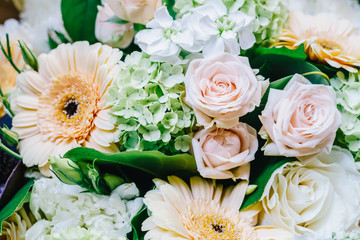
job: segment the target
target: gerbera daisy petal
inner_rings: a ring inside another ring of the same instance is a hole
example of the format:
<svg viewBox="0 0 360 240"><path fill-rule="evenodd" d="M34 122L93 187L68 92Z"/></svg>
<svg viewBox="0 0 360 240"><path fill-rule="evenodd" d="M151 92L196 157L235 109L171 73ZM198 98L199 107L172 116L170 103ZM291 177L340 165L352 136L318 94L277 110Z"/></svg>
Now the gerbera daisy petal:
<svg viewBox="0 0 360 240"><path fill-rule="evenodd" d="M295 49L304 43L304 50L311 60L327 64L335 68L343 68L351 72L358 71L354 68L359 66L360 60L360 48L355 39L359 39L360 36L356 35L354 28L350 22L343 19L339 19L334 15L326 13L321 13L314 16L304 14L300 12L292 12L289 17L287 29L283 31L283 33L274 45L277 46L284 46L291 49Z"/></svg>
<svg viewBox="0 0 360 240"><path fill-rule="evenodd" d="M31 110L37 110L39 102L37 97L30 95L20 95L22 96L18 96L16 100L17 105L23 108L25 108Z"/></svg>
<svg viewBox="0 0 360 240"><path fill-rule="evenodd" d="M47 159L53 155L62 155L72 148L79 146L91 147L104 152L114 152L118 151L115 143L118 139L118 135L115 122L109 114L108 107L102 96L106 93L107 88L111 83L120 70L117 62L111 60L110 66L106 60L113 59L120 59L121 54L118 50L99 44L91 45L87 42L77 42L73 44L62 44L48 54L42 54L39 58L39 72L29 70L20 74L18 78L18 86L11 100L11 104L15 110L14 128L19 134L21 139L19 149L22 154L24 162L27 166L37 165L43 167L42 171L46 173ZM98 69L102 69L101 74L97 74Z"/></svg>
<svg viewBox="0 0 360 240"><path fill-rule="evenodd" d="M221 184L213 184L213 182L193 176L190 180L190 189L185 182L175 176L171 176L168 183L157 179L154 181L157 187L155 190L150 191L145 195L144 202L153 214L143 223L142 230L148 230L144 239L187 239L191 240L210 239L214 240L231 239L240 239L255 240L257 237L254 226L254 219L249 218L252 214L245 215L237 209L231 207L230 205L241 206L243 197L239 195L244 194L243 189L247 184L247 182L238 183L236 187L224 191L240 191L234 195L223 193ZM239 203L234 205L235 197L239 197Z"/></svg>
<svg viewBox="0 0 360 240"><path fill-rule="evenodd" d="M48 84L48 81L47 81L34 71L30 70L19 75L17 79L17 86L21 91L22 93L32 95L36 95L41 94Z"/></svg>
<svg viewBox="0 0 360 240"><path fill-rule="evenodd" d="M14 118L12 123L14 127L14 130L17 131L17 128L21 128L25 127L36 126L38 122L37 116L37 112L35 111L22 111L24 112L19 112L17 115L19 116L16 118ZM22 136L19 137L22 138Z"/></svg>

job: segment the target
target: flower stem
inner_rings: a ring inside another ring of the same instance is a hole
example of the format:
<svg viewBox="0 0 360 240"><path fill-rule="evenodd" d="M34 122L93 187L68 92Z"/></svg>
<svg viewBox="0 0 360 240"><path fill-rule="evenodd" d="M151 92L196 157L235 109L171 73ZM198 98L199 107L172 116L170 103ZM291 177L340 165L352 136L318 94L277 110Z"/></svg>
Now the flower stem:
<svg viewBox="0 0 360 240"><path fill-rule="evenodd" d="M6 52L4 47L1 41L0 42L0 46L3 53L7 59L13 67L18 73L22 73L21 72L18 68L14 63L12 59L11 51L10 47L10 43L9 36L10 35L6 34L6 42L7 52Z"/></svg>
<svg viewBox="0 0 360 240"><path fill-rule="evenodd" d="M0 98L2 99L0 99L4 106L8 111L10 113L10 117L13 117L14 116L14 112L11 109L10 104L6 98L6 97L2 91L0 87Z"/></svg>
<svg viewBox="0 0 360 240"><path fill-rule="evenodd" d="M3 144L0 144L0 149L4 150L5 151L11 155L21 160L22 160L22 157L21 156L10 149Z"/></svg>

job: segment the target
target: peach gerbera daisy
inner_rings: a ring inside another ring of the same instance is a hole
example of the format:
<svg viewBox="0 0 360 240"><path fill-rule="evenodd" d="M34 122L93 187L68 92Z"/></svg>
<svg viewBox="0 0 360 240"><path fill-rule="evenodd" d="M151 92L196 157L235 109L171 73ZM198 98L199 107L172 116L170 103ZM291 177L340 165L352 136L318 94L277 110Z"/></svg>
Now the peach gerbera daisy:
<svg viewBox="0 0 360 240"><path fill-rule="evenodd" d="M344 19L340 20L334 14L321 13L313 16L304 14L300 12L292 12L289 17L288 27L283 32L275 46L284 46L291 49L295 49L304 43L305 52L311 60L327 64L335 68L343 68L350 72L358 72L356 68L360 66L360 47L358 43L360 40L360 36L355 34L355 29L349 21Z"/></svg>
<svg viewBox="0 0 360 240"><path fill-rule="evenodd" d="M241 240L239 239L254 240L276 239L278 240L293 239L293 235L284 229L273 227L259 226L255 227L257 220L257 215L261 209L258 204L246 210L239 211L241 205L243 201L248 183L247 181L243 181L224 190L221 184L215 186L214 182L197 177L190 178L190 188L184 181L177 177L172 176L168 177L169 183L158 179L154 180L157 188L148 192L145 196L144 201L152 215L144 221L142 227L142 231L148 231L145 236L145 239L161 240L159 239L174 240L186 239L193 240Z"/></svg>
<svg viewBox="0 0 360 240"><path fill-rule="evenodd" d="M120 71L119 62L122 54L119 50L100 44L90 45L86 42L78 42L73 44L63 44L49 53L40 55L38 60L39 68L38 72L31 70L21 73L17 79L17 88L12 96L11 105L15 115L13 119L13 130L17 132L20 138L19 149L21 155L26 166L38 165L43 174L49 175L49 165L48 160L49 156L55 156L63 154L72 148L80 146L90 147L105 152L113 152L118 150L115 145L117 134L113 119L109 114L110 110L105 101L105 95L114 78Z"/></svg>

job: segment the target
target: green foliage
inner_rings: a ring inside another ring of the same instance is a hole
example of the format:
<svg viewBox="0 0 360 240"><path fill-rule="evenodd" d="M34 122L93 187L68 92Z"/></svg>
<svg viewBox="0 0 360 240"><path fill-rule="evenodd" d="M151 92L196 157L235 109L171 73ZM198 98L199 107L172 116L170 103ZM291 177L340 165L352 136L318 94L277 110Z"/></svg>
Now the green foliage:
<svg viewBox="0 0 360 240"><path fill-rule="evenodd" d="M261 55L257 57L250 62L251 66L260 70L259 74L267 78L272 82L278 79L284 78L297 73L300 74L306 74L306 78L310 80L314 84L320 84L329 85L328 77L324 74L316 67L312 64L303 60L285 55L273 54L267 54Z"/></svg>
<svg viewBox="0 0 360 240"><path fill-rule="evenodd" d="M54 173L63 181L67 183L70 179L72 184L77 184L87 189L91 192L95 192L101 194L109 194L111 189L117 187L113 184L117 182L133 182L137 183L138 187L146 191L152 186L152 179L156 177L165 179L168 175L175 175L186 178L198 174L196 163L194 157L188 154L181 154L169 156L157 151L148 151L144 152L136 151L131 151L115 153L102 153L93 149L87 148L75 148L66 153L63 158L64 164L54 164L54 160L50 162ZM69 166L71 166L71 170L68 174ZM117 176L114 181L110 180ZM79 171L76 174L72 171ZM72 161L70 165L68 161Z"/></svg>
<svg viewBox="0 0 360 240"><path fill-rule="evenodd" d="M304 46L302 43L298 48L294 50L284 47L279 48L277 47L268 48L264 47L259 47L251 49L252 53L253 56L257 56L261 55L272 54L286 56L290 57L304 61L307 59L307 56L304 51Z"/></svg>
<svg viewBox="0 0 360 240"><path fill-rule="evenodd" d="M0 212L0 226L2 230L2 225L5 220L9 217L16 211L20 209L23 205L25 203L29 201L30 197L30 191L34 183L34 179L31 179L18 191L12 199Z"/></svg>
<svg viewBox="0 0 360 240"><path fill-rule="evenodd" d="M115 15L114 16L110 18L107 20L105 21L108 22L119 24L125 24L129 23L129 22L120 18Z"/></svg>
<svg viewBox="0 0 360 240"><path fill-rule="evenodd" d="M176 11L175 13L174 8L175 0L163 0L163 2L166 6L171 17L172 16L174 20L176 17Z"/></svg>
<svg viewBox="0 0 360 240"><path fill-rule="evenodd" d="M101 0L61 0L61 10L65 28L68 34L74 42L79 41L86 40L91 44L96 42L95 31L95 23L98 10L96 6L101 5Z"/></svg>
<svg viewBox="0 0 360 240"><path fill-rule="evenodd" d="M132 235L132 239L131 236L127 236L130 238L128 239L139 240L143 240L144 238L145 232L141 231L141 226L144 220L148 217L147 210L146 206L144 205L140 211L135 215L131 221L131 224L133 231L128 235Z"/></svg>
<svg viewBox="0 0 360 240"><path fill-rule="evenodd" d="M49 31L48 34L48 42L51 50L57 48L58 45L62 43L68 43L71 41L67 39L65 35L59 32L55 31Z"/></svg>
<svg viewBox="0 0 360 240"><path fill-rule="evenodd" d="M254 192L246 196L242 205L241 210L259 201L263 193L268 182L274 171L280 167L288 162L297 160L293 158L275 157L267 157L263 156L263 152L258 151L258 155L255 160L251 163L252 166L250 176L250 183L258 186L257 187Z"/></svg>

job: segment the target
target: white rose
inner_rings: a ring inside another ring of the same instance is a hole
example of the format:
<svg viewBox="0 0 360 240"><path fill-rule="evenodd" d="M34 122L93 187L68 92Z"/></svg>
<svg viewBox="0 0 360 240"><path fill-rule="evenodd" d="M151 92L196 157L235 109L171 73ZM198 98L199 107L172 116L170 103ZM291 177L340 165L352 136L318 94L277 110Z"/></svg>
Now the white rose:
<svg viewBox="0 0 360 240"><path fill-rule="evenodd" d="M195 158L200 175L206 178L221 179L233 178L234 179L248 179L250 168L249 162L255 158L255 154L258 148L257 134L255 129L244 123L238 123L236 126L230 129L219 129L214 126L208 129L204 129L198 132L192 140L192 144Z"/></svg>
<svg viewBox="0 0 360 240"><path fill-rule="evenodd" d="M133 24L130 23L126 24L118 24L110 22L106 22L115 14L111 9L107 3L105 3L104 6L98 6L98 12L96 20L95 29L95 35L98 40L113 47L125 48L133 41L134 33Z"/></svg>
<svg viewBox="0 0 360 240"><path fill-rule="evenodd" d="M330 86L312 84L305 78L300 75L295 75L283 90L270 89L268 100L260 118L263 126L259 133L264 138L268 140L265 146L265 155L283 155L289 157L297 157L308 158L322 152L329 153L333 144L337 130L341 123L341 116L337 108L335 92Z"/></svg>
<svg viewBox="0 0 360 240"><path fill-rule="evenodd" d="M315 158L309 159L305 165L299 162L287 163L273 173L265 189L262 202L266 214L261 224L272 224L278 226L282 226L297 235L309 235L311 239L319 239L330 236L334 232L345 231L351 227L356 226L360 218L360 176L353 158L350 152L335 146L329 155L322 153Z"/></svg>

